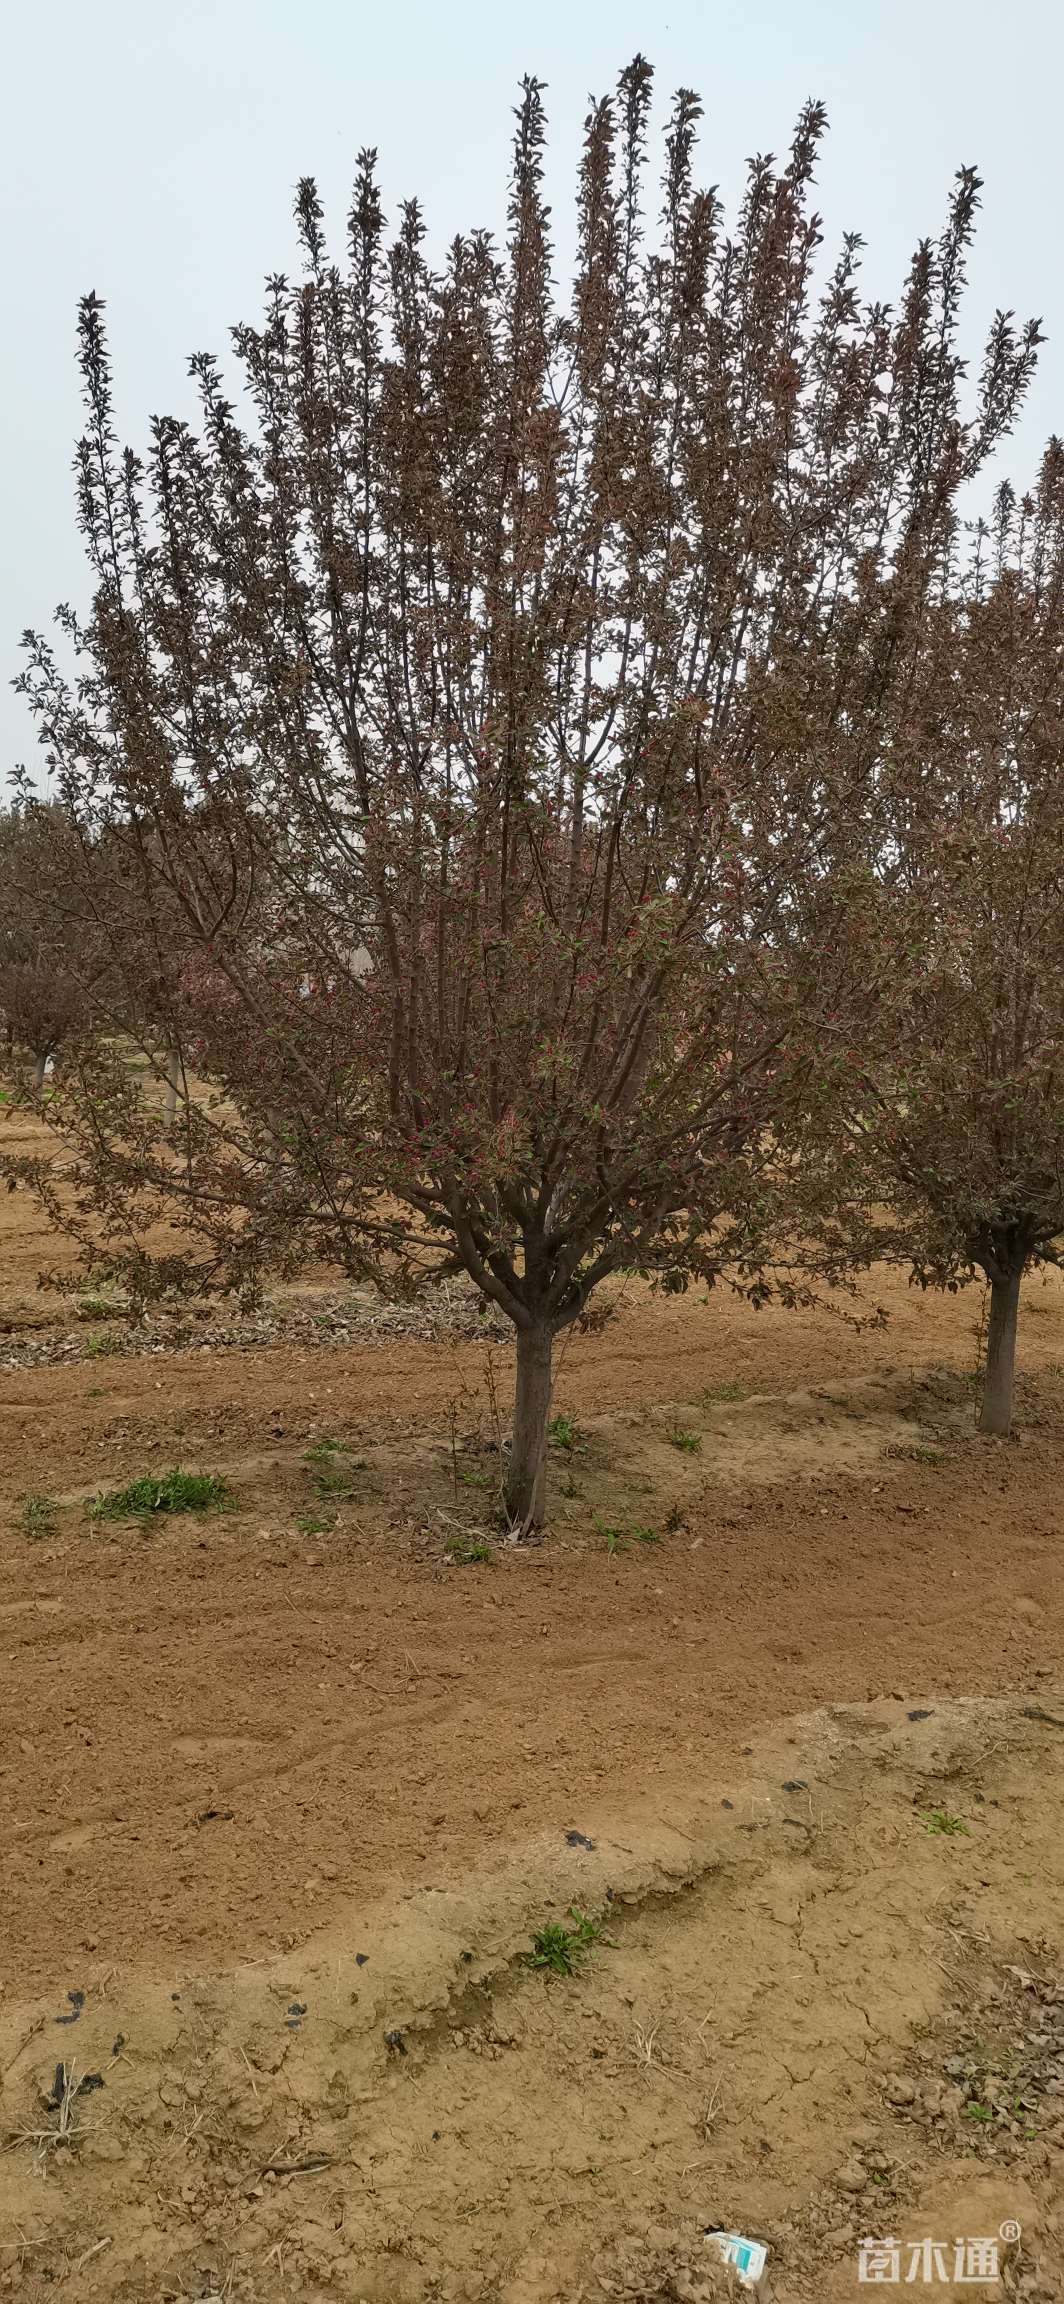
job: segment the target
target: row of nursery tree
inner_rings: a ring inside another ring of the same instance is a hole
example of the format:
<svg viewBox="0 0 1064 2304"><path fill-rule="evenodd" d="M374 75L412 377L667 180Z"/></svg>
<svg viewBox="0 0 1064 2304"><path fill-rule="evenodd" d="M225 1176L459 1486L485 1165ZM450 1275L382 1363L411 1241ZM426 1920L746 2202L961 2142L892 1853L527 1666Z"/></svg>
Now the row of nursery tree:
<svg viewBox="0 0 1064 2304"><path fill-rule="evenodd" d="M371 152L361 155L342 259L329 256L315 184L298 189L299 277L269 279L263 323L234 331L235 401L210 355L193 360L199 419L154 418L143 455L119 448L100 300L83 301L79 345L87 415L75 476L94 594L87 619L62 609L55 641L29 633L23 686L48 754L47 805L24 783L3 831L0 1008L49 1081L40 1109L74 1149L77 1221L135 1288L239 1283L319 1254L395 1289L460 1268L516 1328L517 1394L505 1502L518 1530L541 1520L552 1345L619 1267L800 1297L885 1255L936 1286L986 1276L991 1302L983 1429L1009 1430L1018 1291L1064 1226L1064 449L1051 441L1030 494L978 487L1024 399L1040 331L996 315L977 375L960 358L965 272L980 184L961 171L942 233L920 245L894 306L865 299L856 237L826 262L811 190L823 113L806 110L785 165L756 158L731 227L692 173L699 103L681 91L668 122L662 195L646 192L650 71L638 58L585 122L571 282L559 292L544 195L541 87L522 91L504 244L474 231L432 264L415 202L387 236ZM161 1208L186 1225L187 1254L151 1264L142 1236Z"/></svg>

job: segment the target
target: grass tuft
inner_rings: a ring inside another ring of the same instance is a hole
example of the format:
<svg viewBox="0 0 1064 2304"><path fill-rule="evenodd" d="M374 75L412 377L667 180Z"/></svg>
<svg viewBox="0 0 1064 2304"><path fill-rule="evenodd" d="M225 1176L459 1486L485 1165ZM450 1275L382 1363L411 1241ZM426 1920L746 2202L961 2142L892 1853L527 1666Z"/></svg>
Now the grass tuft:
<svg viewBox="0 0 1064 2304"><path fill-rule="evenodd" d="M451 1562L461 1565L467 1565L479 1563L490 1563L494 1557L493 1549L489 1542L481 1540L472 1540L459 1536L453 1536L447 1540L444 1547L445 1555Z"/></svg>
<svg viewBox="0 0 1064 2304"><path fill-rule="evenodd" d="M626 1527L605 1521L601 1515L596 1514L593 1520L604 1540L608 1556L614 1557L625 1552L631 1542L647 1545L660 1543L660 1535L657 1530L642 1524L632 1524Z"/></svg>
<svg viewBox="0 0 1064 2304"><path fill-rule="evenodd" d="M691 1428L674 1427L667 1435L670 1444L680 1452L694 1453L700 1451L702 1444L701 1435Z"/></svg>
<svg viewBox="0 0 1064 2304"><path fill-rule="evenodd" d="M963 1819L944 1808L933 1808L917 1812L923 1829L930 1835L949 1836L970 1836L969 1827Z"/></svg>
<svg viewBox="0 0 1064 2304"><path fill-rule="evenodd" d="M41 1493L30 1493L23 1499L18 1518L18 1524L23 1534L33 1540L41 1540L56 1533L58 1507L52 1497Z"/></svg>
<svg viewBox="0 0 1064 2304"><path fill-rule="evenodd" d="M547 1922L532 1934L532 1950L523 1956L526 1966L561 1976L572 1975L579 1961L599 1944L609 1945L611 1941L596 1923L575 1906L570 1907L569 1916L575 1925L570 1929L561 1923Z"/></svg>
<svg viewBox="0 0 1064 2304"><path fill-rule="evenodd" d="M113 1300L98 1294L87 1294L78 1298L77 1309L79 1318L85 1320L106 1320L117 1316L121 1307Z"/></svg>
<svg viewBox="0 0 1064 2304"><path fill-rule="evenodd" d="M573 1453L581 1443L582 1437L580 1426L573 1414L559 1413L550 1419L548 1426L548 1435L550 1443L569 1454Z"/></svg>
<svg viewBox="0 0 1064 2304"><path fill-rule="evenodd" d="M456 1467L457 1480L463 1485L474 1488L487 1489L493 1485L493 1476L489 1471L458 1463Z"/></svg>
<svg viewBox="0 0 1064 2304"><path fill-rule="evenodd" d="M176 1468L159 1475L145 1475L121 1488L99 1494L89 1508L93 1519L120 1519L146 1516L155 1513L200 1513L231 1508L236 1499L226 1480L218 1474L189 1472Z"/></svg>

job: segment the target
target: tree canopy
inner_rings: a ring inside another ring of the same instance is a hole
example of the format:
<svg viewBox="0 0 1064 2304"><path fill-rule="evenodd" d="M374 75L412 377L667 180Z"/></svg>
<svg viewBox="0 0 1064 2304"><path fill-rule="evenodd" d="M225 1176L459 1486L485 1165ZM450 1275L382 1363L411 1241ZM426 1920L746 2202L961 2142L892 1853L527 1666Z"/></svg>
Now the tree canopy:
<svg viewBox="0 0 1064 2304"><path fill-rule="evenodd" d="M240 401L209 354L193 359L201 419L154 418L144 457L117 445L102 303L89 295L79 317L87 421L77 460L79 518L95 582L87 623L64 610L59 647L31 634L25 685L84 856L119 856L121 900L105 906L113 973L109 1028L82 1037L55 1112L80 1139L84 1187L105 1212L176 1194L218 1269L247 1272L318 1249L362 1272L464 1270L517 1329L519 1390L506 1502L515 1528L540 1520L552 1342L612 1270L735 1273L756 1289L781 1234L790 1148L836 1081L831 1052L854 972L852 891L869 866L886 762L905 749L935 627L952 595L963 493L1006 431L1033 370L1039 331L998 313L973 387L959 351L965 260L978 206L978 177L961 170L942 234L919 246L895 308L862 297L857 236L825 267L812 187L823 109L806 108L785 162L755 158L733 223L693 173L699 101L681 90L668 121L661 195L647 191L650 68L638 57L585 121L572 281L556 284L543 182L543 90L526 80L517 116L505 246L473 231L431 263L421 207L408 201L387 239L371 151L361 155L342 262L331 259L314 182L297 194L301 273L269 280L263 322L234 330ZM178 1125L167 1138L116 1052L114 1017L136 1018L148 947ZM193 1075L217 1084L213 1104L185 1092Z"/></svg>

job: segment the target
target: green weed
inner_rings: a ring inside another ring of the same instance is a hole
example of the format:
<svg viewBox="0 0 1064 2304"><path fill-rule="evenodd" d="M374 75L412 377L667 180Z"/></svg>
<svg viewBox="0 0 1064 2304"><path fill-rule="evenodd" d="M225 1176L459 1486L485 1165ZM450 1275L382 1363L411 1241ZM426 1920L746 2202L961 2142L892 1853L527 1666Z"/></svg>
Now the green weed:
<svg viewBox="0 0 1064 2304"><path fill-rule="evenodd" d="M608 1556L613 1557L626 1551L630 1541L645 1545L659 1543L660 1533L646 1525L635 1524L625 1527L605 1521L601 1515L594 1515L594 1522L604 1539Z"/></svg>
<svg viewBox="0 0 1064 2304"><path fill-rule="evenodd" d="M701 1435L689 1428L675 1427L667 1435L670 1444L680 1452L694 1453L700 1451L702 1444Z"/></svg>
<svg viewBox="0 0 1064 2304"><path fill-rule="evenodd" d="M155 1513L206 1512L231 1508L236 1499L223 1476L210 1473L194 1473L175 1468L161 1475L145 1475L122 1488L97 1495L89 1509L93 1519L118 1519L142 1517Z"/></svg>
<svg viewBox="0 0 1064 2304"><path fill-rule="evenodd" d="M739 1380L726 1380L706 1387L701 1396L703 1404L708 1405L740 1401L748 1397L751 1388Z"/></svg>
<svg viewBox="0 0 1064 2304"><path fill-rule="evenodd" d="M493 1476L490 1472L461 1464L457 1464L456 1469L458 1481L467 1487L485 1489L490 1488L493 1483Z"/></svg>
<svg viewBox="0 0 1064 2304"><path fill-rule="evenodd" d="M494 1556L490 1543L483 1540L473 1540L458 1536L453 1536L446 1541L444 1549L446 1557L455 1564L466 1565L491 1562Z"/></svg>
<svg viewBox="0 0 1064 2304"><path fill-rule="evenodd" d="M320 1497L348 1498L352 1493L347 1469L332 1465L326 1461L320 1461L314 1470L314 1487Z"/></svg>
<svg viewBox="0 0 1064 2304"><path fill-rule="evenodd" d="M113 1301L101 1295L88 1294L78 1299L77 1308L79 1318L86 1320L104 1320L115 1317L120 1307Z"/></svg>
<svg viewBox="0 0 1064 2304"><path fill-rule="evenodd" d="M551 1444L571 1455L582 1442L581 1430L574 1416L564 1413L558 1413L548 1423L548 1436Z"/></svg>
<svg viewBox="0 0 1064 2304"><path fill-rule="evenodd" d="M24 1497L19 1515L18 1524L24 1534L35 1541L54 1535L56 1531L58 1506L49 1495L38 1493L32 1493Z"/></svg>
<svg viewBox="0 0 1064 2304"><path fill-rule="evenodd" d="M926 1810L918 1811L918 1819L925 1831L930 1835L953 1836L970 1836L970 1829L963 1819L942 1808L934 1808Z"/></svg>
<svg viewBox="0 0 1064 2304"><path fill-rule="evenodd" d="M84 1350L87 1357L92 1358L113 1356L122 1352L121 1339L108 1331L101 1331L90 1334L85 1341Z"/></svg>
<svg viewBox="0 0 1064 2304"><path fill-rule="evenodd" d="M557 1922L548 1922L532 1934L532 1951L523 1957L527 1966L562 1976L573 1974L580 1959L600 1944L610 1945L611 1941L596 1923L574 1905L569 1908L569 1917L575 1924L572 1930Z"/></svg>
<svg viewBox="0 0 1064 2304"><path fill-rule="evenodd" d="M316 1513L309 1512L296 1517L295 1526L300 1533L308 1537L313 1537L326 1533L329 1524Z"/></svg>

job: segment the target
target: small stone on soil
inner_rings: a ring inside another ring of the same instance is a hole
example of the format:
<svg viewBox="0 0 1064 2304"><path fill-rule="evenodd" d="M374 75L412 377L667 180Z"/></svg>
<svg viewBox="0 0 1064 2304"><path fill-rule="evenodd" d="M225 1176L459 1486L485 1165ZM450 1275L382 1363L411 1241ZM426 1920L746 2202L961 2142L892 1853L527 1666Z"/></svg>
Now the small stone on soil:
<svg viewBox="0 0 1064 2304"><path fill-rule="evenodd" d="M848 2193L855 2194L864 2190L868 2182L867 2172L861 2164L855 2161L847 2161L838 2171L836 2181L840 2189Z"/></svg>

